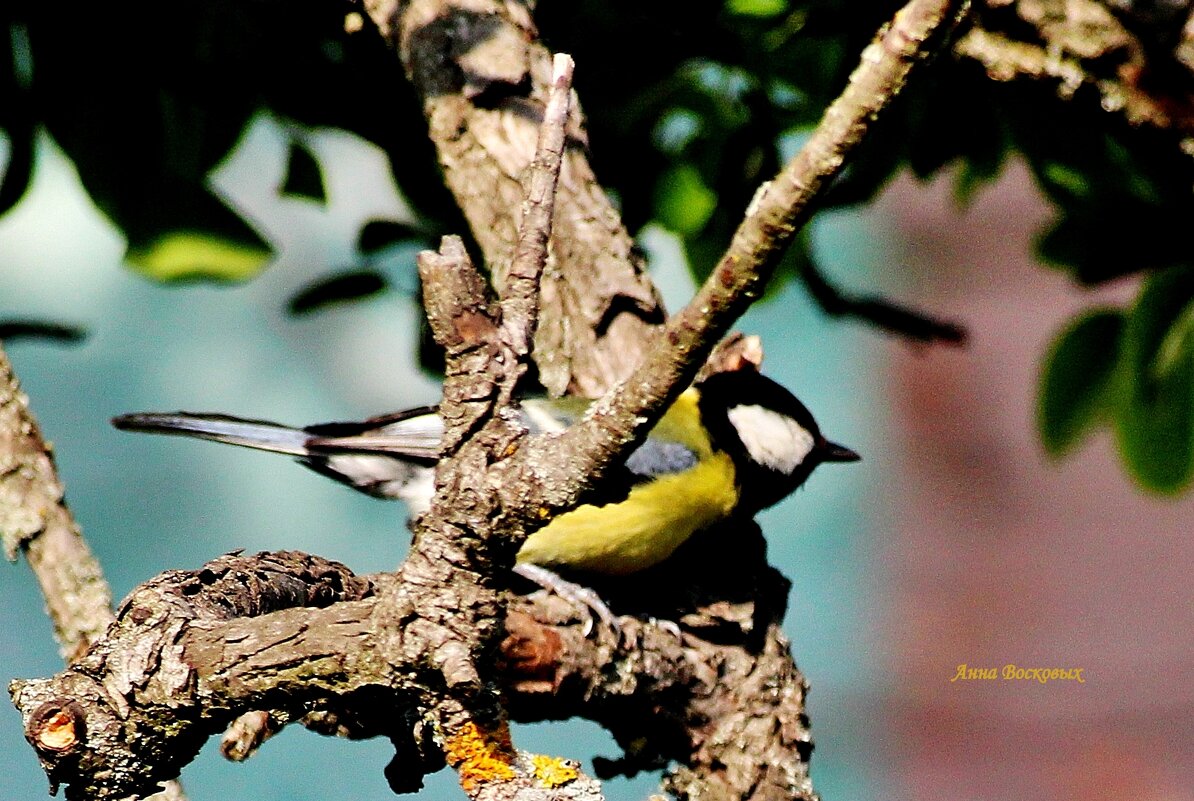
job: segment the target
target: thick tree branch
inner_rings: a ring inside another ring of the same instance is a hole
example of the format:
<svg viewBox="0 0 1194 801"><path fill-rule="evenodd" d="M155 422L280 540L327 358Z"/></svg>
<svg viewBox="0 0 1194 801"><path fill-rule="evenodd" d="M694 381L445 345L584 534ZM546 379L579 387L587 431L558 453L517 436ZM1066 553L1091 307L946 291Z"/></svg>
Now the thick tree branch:
<svg viewBox="0 0 1194 801"><path fill-rule="evenodd" d="M463 211L499 290L504 287L518 228L524 193L522 180L530 162L539 121L550 85L551 55L538 43L527 3L492 0L366 0L367 12L400 54L408 76L423 98L424 109L448 184ZM649 330L663 318L662 306L630 237L592 171L580 144L580 111L571 116L569 147L565 150L549 260L541 288L542 312L533 348L541 382L552 392L595 396L629 373L647 347Z"/></svg>
<svg viewBox="0 0 1194 801"><path fill-rule="evenodd" d="M417 789L422 775L443 765L439 738L446 734L427 713L428 688L443 685L429 674L430 661L452 662L444 632L427 616L412 613L396 631L392 610L423 601L422 588L389 575L361 579L342 565L301 553L279 553L220 557L197 571L171 571L139 587L120 607L116 623L86 656L52 679L13 682L12 694L52 784L68 782L67 799L107 799L147 791L192 759L207 738L247 711L267 709L282 724L313 713L334 716L356 736L388 736L395 744L397 755L387 774L396 790ZM525 759L511 751L512 772L521 768L523 798L546 800L555 796ZM494 764L473 766L479 786L484 770L499 772ZM589 784L574 771L573 793ZM597 798L595 790L572 797ZM456 677L469 670L456 666Z"/></svg>
<svg viewBox="0 0 1194 801"><path fill-rule="evenodd" d="M386 736L395 743L397 755L388 773L396 789L413 789L422 773L438 768L437 726L426 715L428 655L443 651L445 634L422 616L412 616L396 630L390 613L398 596L417 603L420 590L391 575L357 577L342 565L302 553L221 556L198 571L172 571L139 587L120 607L116 626L73 668L52 679L16 683L14 696L53 781L71 782L67 798L112 798L118 791L145 788L191 759L205 740L246 710L267 709L283 723L305 716L329 716L354 737ZM765 564L761 533L749 524L746 529L705 535L738 539L732 559L708 563L708 543L694 543L673 562L618 592L611 586L602 591L626 610L649 615L664 609L701 637L683 636L646 622L626 621L622 631L585 636L576 609L549 593L519 602L504 649L508 663L501 677L516 716L537 719L580 715L603 723L629 747L624 770L655 766L671 758L683 762L667 782L683 797L738 799L811 798L806 767L811 742L803 715L804 680L792 665L780 627L788 583ZM539 782L531 796L547 799L561 767L542 760L522 769ZM596 788L581 778L567 782L571 797L595 797ZM651 751L629 746L648 732ZM77 781L83 771L104 779L91 784ZM473 776L496 767L479 760ZM386 643L397 634L403 642L396 648ZM516 768L527 759L510 752ZM546 638L553 648L533 645Z"/></svg>
<svg viewBox="0 0 1194 801"><path fill-rule="evenodd" d="M144 584L125 600L107 634L63 673L50 679L13 682L10 691L26 722L26 735L34 746L53 785L68 782L67 798L106 799L151 792L159 781L176 775L179 767L192 759L206 737L226 726L238 713L267 707L283 718L301 715L319 688L313 657L294 659L295 651L318 652L298 635L319 622L294 615L294 610L368 598L373 588L338 565L300 554L283 554L249 558L230 556L219 558L197 572L172 571ZM335 605L336 626L311 629L318 635L348 642L345 620L350 604ZM282 660L270 661L287 639L295 639L289 671ZM227 679L243 676L247 668L257 668L259 677L229 691ZM244 622L263 619L269 623L245 642ZM219 639L220 624L241 625L235 633ZM205 659L219 664L203 671ZM335 659L324 659L325 671Z"/></svg>

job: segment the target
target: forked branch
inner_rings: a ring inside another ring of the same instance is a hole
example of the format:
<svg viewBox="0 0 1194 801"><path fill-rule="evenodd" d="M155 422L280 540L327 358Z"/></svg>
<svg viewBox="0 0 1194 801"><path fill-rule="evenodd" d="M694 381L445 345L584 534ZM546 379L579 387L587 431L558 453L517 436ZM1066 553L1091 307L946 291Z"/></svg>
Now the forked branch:
<svg viewBox="0 0 1194 801"><path fill-rule="evenodd" d="M425 773L449 762L473 798L597 798L598 789L568 764L529 761L510 746L493 654L503 633L505 578L522 539L550 513L567 509L644 436L665 408L691 381L718 340L761 291L789 241L809 217L814 202L918 64L940 44L967 5L959 0L912 0L863 54L862 62L801 153L759 192L727 252L695 299L650 340L637 342L638 367L593 406L581 422L561 435L529 438L509 411L537 322L560 323L559 308L541 276L550 238L553 160L570 162L561 130L569 115L546 102L540 151L545 177L535 177L515 249L487 248L500 299L494 300L457 239L420 258L428 319L449 357L442 406L446 438L431 510L416 523L413 551L395 574L361 583L328 562L300 555L272 555L273 561L296 561L267 577L245 606L211 606L217 584L259 574L256 564L233 560L194 574L166 575L137 591L122 609L120 621L77 666L52 679L15 684L14 693L29 735L52 778L70 783L69 797L105 799L147 790L186 763L207 736L241 712L266 709L286 720L316 710L394 740L397 755L387 774L395 790L414 789ZM693 733L686 764L670 784L679 795L729 799L809 797L807 733L802 724L803 681L792 664L778 624L783 604L751 596L764 586L777 596L776 582L742 581L742 607L723 601L710 604L739 617L742 682L701 686L751 708L733 693L756 687L783 699L782 709L760 710L737 732ZM416 0L384 14L374 2L370 11L402 39L405 57L416 73L432 48L468 25L437 15L450 4ZM428 103L429 114L443 114L449 91L497 98L528 70L527 58L496 62L508 72L462 71ZM766 759L786 766L776 775L754 757L725 749L758 727L770 731L786 720L795 720ZM624 374L612 356L581 380L574 341L566 347L568 385L601 388ZM520 40L493 33L495 18L526 10L518 3L491 8L490 36L467 42L464 59L484 44L517 55ZM759 654L770 654L780 667L760 671ZM570 91L557 70L551 93ZM475 22L485 17L472 7L461 12ZM600 706L577 711L603 719ZM573 185L564 218L575 212ZM383 721L369 718L370 709L384 710ZM783 676L778 691L766 678ZM590 275L571 288L592 286ZM553 247L572 246L557 236Z"/></svg>

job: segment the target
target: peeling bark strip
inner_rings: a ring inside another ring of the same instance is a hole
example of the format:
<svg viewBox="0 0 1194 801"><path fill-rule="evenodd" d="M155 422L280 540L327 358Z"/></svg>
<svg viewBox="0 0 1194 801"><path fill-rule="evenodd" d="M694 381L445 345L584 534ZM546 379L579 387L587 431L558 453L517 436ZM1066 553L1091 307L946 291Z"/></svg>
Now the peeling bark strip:
<svg viewBox="0 0 1194 801"><path fill-rule="evenodd" d="M497 0L367 0L366 9L385 37L399 51L408 76L423 98L424 109L448 184L469 223L499 290L504 286L520 222L524 193L523 177L531 161L540 116L548 93L552 57L538 42L527 4ZM630 373L647 346L651 329L663 319L662 305L628 233L592 171L584 152L579 109L571 117L548 264L541 289L542 311L534 348L540 379L550 391L594 397Z"/></svg>

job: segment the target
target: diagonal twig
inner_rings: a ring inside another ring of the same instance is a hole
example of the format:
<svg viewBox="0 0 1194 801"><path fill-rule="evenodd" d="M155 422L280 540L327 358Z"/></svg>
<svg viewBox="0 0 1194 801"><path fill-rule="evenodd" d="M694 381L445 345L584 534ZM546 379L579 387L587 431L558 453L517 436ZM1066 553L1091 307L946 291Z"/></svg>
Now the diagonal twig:
<svg viewBox="0 0 1194 801"><path fill-rule="evenodd" d="M668 320L654 348L649 348L633 374L597 401L582 421L554 439L550 446L523 452L533 473L557 478L543 483L527 501L545 508L565 509L575 504L582 489L601 476L647 434L667 406L689 385L714 345L763 290L786 248L811 215L820 191L839 174L868 131L872 121L898 94L916 65L928 58L970 8L967 0L911 0L866 48L843 93L833 102L803 148L773 180L760 187L726 252L691 302Z"/></svg>

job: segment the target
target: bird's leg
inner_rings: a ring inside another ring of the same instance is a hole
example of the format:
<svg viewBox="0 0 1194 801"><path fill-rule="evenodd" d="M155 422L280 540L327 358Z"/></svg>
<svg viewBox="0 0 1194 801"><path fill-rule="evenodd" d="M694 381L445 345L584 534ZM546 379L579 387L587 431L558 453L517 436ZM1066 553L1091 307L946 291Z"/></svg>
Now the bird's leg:
<svg viewBox="0 0 1194 801"><path fill-rule="evenodd" d="M529 563L517 563L514 568L515 573L590 613L589 618L584 630L584 636L588 637L593 632L593 614L614 632L621 632L621 626L617 618L597 594L591 589L567 580L549 569Z"/></svg>

